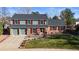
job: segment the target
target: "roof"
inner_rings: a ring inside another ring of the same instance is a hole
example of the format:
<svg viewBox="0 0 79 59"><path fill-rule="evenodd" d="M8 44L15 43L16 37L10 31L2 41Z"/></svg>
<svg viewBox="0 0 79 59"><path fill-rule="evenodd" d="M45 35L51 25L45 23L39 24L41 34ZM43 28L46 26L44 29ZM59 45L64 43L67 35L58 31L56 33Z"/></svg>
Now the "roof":
<svg viewBox="0 0 79 59"><path fill-rule="evenodd" d="M48 25L53 26L65 26L65 22L64 19L60 18L61 19L52 19L54 18L48 20Z"/></svg>
<svg viewBox="0 0 79 59"><path fill-rule="evenodd" d="M25 19L30 20L31 19L36 20L41 19L39 20L46 19L47 19L47 15L45 14L14 14L12 17L12 19L16 20L20 19L18 20L27 20Z"/></svg>

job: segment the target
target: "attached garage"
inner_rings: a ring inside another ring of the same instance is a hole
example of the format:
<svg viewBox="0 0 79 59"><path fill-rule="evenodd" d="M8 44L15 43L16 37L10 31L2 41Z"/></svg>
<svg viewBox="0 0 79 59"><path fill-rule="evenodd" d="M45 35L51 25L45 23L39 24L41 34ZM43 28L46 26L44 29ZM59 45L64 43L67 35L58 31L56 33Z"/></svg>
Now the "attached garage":
<svg viewBox="0 0 79 59"><path fill-rule="evenodd" d="M13 35L27 35L27 29L10 29L10 33Z"/></svg>

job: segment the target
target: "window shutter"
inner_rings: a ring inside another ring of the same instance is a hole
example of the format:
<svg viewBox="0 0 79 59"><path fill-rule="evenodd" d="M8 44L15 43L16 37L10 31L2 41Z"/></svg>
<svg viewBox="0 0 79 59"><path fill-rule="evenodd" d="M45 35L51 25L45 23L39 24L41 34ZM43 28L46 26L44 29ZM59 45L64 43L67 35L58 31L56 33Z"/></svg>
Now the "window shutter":
<svg viewBox="0 0 79 59"><path fill-rule="evenodd" d="M19 29L17 29L18 34L19 36Z"/></svg>
<svg viewBox="0 0 79 59"><path fill-rule="evenodd" d="M27 34L27 27L25 30L25 34Z"/></svg>
<svg viewBox="0 0 79 59"><path fill-rule="evenodd" d="M27 21L26 19L26 23L27 25Z"/></svg>

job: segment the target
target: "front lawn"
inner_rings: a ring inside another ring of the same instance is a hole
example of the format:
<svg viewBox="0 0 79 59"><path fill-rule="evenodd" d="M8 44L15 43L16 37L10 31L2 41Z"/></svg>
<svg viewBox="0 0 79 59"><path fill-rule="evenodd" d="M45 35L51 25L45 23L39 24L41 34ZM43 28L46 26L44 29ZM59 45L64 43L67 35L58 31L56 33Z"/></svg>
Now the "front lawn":
<svg viewBox="0 0 79 59"><path fill-rule="evenodd" d="M21 47L26 48L59 48L72 49L79 49L79 36L69 35L53 35L55 36L51 36L46 38L41 38L37 40L28 40L27 42L25 39L21 45Z"/></svg>

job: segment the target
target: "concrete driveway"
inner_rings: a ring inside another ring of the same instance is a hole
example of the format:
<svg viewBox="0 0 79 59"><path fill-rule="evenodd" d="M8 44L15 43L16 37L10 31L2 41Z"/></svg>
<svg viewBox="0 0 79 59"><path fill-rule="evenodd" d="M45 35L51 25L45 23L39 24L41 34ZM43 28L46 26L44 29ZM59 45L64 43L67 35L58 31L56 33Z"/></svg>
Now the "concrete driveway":
<svg viewBox="0 0 79 59"><path fill-rule="evenodd" d="M0 50L14 50L18 49L18 48L24 39L25 36L20 37L22 36L9 36L9 37L4 40L5 41L0 42Z"/></svg>

